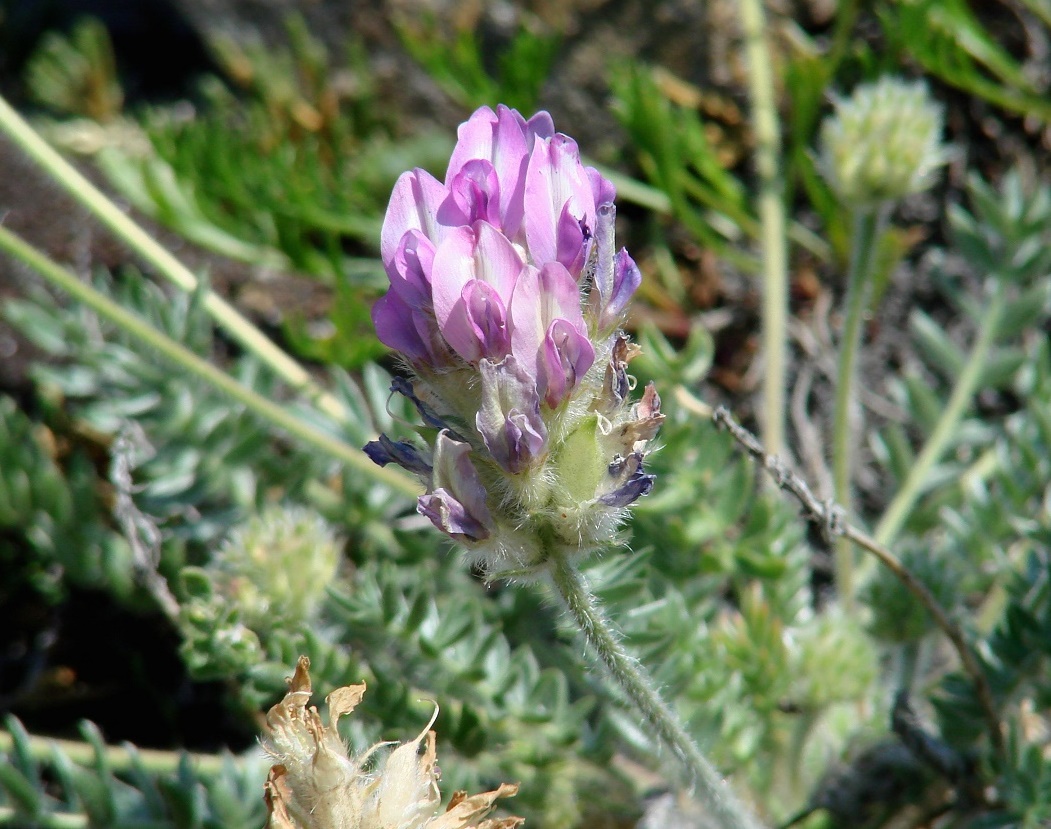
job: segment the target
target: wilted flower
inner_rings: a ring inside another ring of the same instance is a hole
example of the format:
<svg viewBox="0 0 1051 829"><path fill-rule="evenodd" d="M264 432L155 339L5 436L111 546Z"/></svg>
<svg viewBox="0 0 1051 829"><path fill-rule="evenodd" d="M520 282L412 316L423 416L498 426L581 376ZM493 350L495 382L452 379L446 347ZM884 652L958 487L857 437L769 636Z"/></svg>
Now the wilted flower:
<svg viewBox="0 0 1051 829"><path fill-rule="evenodd" d="M434 718L415 739L390 750L391 743L378 743L358 756L351 756L335 729L339 717L351 713L365 694L365 684L336 689L327 697L328 723L324 724L316 708L307 706L311 695L308 658L300 657L286 696L267 713L267 733L262 740L263 748L275 761L265 786L270 829L507 829L521 825L521 818L487 818L498 798L516 795L518 786L503 783L497 790L469 797L463 792L455 793L445 813L435 814L441 799L437 782Z"/></svg>
<svg viewBox="0 0 1051 829"><path fill-rule="evenodd" d="M417 507L439 528L461 543L492 571L541 567L555 545L575 552L608 543L627 506L650 489L652 478L641 470L647 443L660 424L659 399L652 388L638 406L630 401L626 363L635 352L618 330L641 275L627 251L614 248L615 188L594 169L583 166L574 140L555 132L550 116L542 112L527 120L515 110L479 108L461 128L443 183L421 169L403 174L395 185L381 233L381 256L392 286L372 310L378 338L403 356L416 375L412 383L399 379L392 388L411 398L437 438L428 450L382 438L365 449L377 464L396 463L418 475L429 489Z"/></svg>
<svg viewBox="0 0 1051 829"><path fill-rule="evenodd" d="M884 77L874 83L859 86L850 97L835 100L835 114L826 119L821 128L821 167L833 188L845 203L859 207L871 207L924 190L931 185L934 173L947 159L946 147L941 143L943 124L942 107L932 100L925 84L920 82L909 83L893 77Z"/></svg>

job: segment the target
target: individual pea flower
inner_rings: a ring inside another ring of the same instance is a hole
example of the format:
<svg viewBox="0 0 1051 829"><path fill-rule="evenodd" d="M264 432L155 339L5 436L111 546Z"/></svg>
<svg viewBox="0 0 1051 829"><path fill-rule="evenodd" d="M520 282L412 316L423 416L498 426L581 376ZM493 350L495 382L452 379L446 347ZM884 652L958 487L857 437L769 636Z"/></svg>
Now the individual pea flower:
<svg viewBox="0 0 1051 829"><path fill-rule="evenodd" d="M631 401L626 364L637 351L619 331L642 274L626 250L615 250L615 188L593 168L583 166L574 140L556 132L549 114L542 112L527 120L514 109L481 107L461 126L443 183L419 168L401 175L394 188L381 232L381 254L391 288L374 306L373 318L379 338L403 357L414 379L397 379L391 389L411 398L427 425L428 447L382 438L365 448L377 464L396 463L417 475L427 488L417 510L465 547L489 573L539 571L553 552L589 551L608 543L630 504L650 490L654 478L642 471L647 445L660 425L659 396L650 388L640 403Z"/></svg>
<svg viewBox="0 0 1051 829"><path fill-rule="evenodd" d="M454 794L446 812L436 814L441 799L437 784L436 737L432 727L438 710L419 736L390 750L391 742L382 742L353 757L335 729L339 718L352 712L365 694L365 684L337 688L327 697L328 723L324 724L316 708L308 705L312 693L308 658L300 657L286 696L268 712L262 746L276 763L271 769L265 787L269 829L470 829L512 829L523 822L518 817L488 818L499 798L516 795L518 786L503 783L496 790L469 797L464 791Z"/></svg>
<svg viewBox="0 0 1051 829"><path fill-rule="evenodd" d="M948 160L947 148L942 144L943 108L932 100L926 85L920 81L910 83L894 77L883 77L874 83L858 86L849 98L836 98L834 114L827 118L821 128L821 169L835 191L844 202L855 207L870 208L925 190L931 185L935 171Z"/></svg>

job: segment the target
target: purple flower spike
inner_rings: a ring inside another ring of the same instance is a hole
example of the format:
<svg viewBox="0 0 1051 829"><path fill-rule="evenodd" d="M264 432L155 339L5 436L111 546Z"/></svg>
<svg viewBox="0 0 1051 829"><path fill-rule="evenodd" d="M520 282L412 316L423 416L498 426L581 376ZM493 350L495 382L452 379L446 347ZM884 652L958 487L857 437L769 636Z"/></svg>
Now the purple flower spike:
<svg viewBox="0 0 1051 829"><path fill-rule="evenodd" d="M481 556L490 572L505 569L507 557L541 566L550 543L584 551L603 545L629 505L650 491L655 477L643 471L643 459L664 418L653 386L634 402L628 362L640 352L619 329L642 276L634 260L615 244L615 186L595 169L583 166L576 142L556 130L546 111L527 119L517 110L481 107L462 125L443 182L418 169L398 178L382 228L381 253L391 290L372 309L378 337L411 364L414 380L395 379L391 388L412 400L428 429L421 433L428 439L437 432L433 455L383 436L365 448L375 463L401 465L429 483L416 508L437 527Z"/></svg>
<svg viewBox="0 0 1051 829"><path fill-rule="evenodd" d="M480 362L482 398L476 420L476 426L492 456L501 467L512 474L517 474L527 469L540 459L546 448L547 429L540 415L539 399L533 381L521 371L514 357L510 356L496 364L484 359Z"/></svg>
<svg viewBox="0 0 1051 829"><path fill-rule="evenodd" d="M493 528L493 520L487 505L485 490L469 457L470 448L468 444L452 440L445 431L438 434L435 447L431 492L418 499L417 511L430 519L435 526L458 541L483 541L489 537Z"/></svg>

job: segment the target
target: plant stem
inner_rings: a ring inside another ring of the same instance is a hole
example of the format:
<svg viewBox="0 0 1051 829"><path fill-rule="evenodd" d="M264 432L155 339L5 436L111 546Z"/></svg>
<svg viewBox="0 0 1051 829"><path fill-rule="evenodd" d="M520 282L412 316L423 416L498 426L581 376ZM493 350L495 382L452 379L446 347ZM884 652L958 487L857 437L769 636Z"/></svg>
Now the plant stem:
<svg viewBox="0 0 1051 829"><path fill-rule="evenodd" d="M33 819L32 825L41 829L87 829L90 825L90 817L84 813L64 813L62 814L51 814L38 816ZM26 816L13 808L0 806L0 826L25 827Z"/></svg>
<svg viewBox="0 0 1051 829"><path fill-rule="evenodd" d="M632 701L661 740L672 749L688 772L701 797L723 829L758 829L759 825L733 793L727 781L721 777L700 751L671 710L655 689L651 680L639 663L626 652L611 624L590 593L582 576L562 554L554 554L551 561L550 572L556 591L590 646L596 651L616 682Z"/></svg>
<svg viewBox="0 0 1051 829"><path fill-rule="evenodd" d="M244 406L258 416L348 465L405 494L415 496L420 490L414 481L394 469L378 467L360 450L320 430L296 416L283 406L255 392L127 310L51 260L0 224L0 248L36 271L47 280L145 344L155 349L182 369L197 376Z"/></svg>
<svg viewBox="0 0 1051 829"><path fill-rule="evenodd" d="M949 400L919 455L911 467L905 481L885 511L874 532L875 539L882 544L891 544L900 531L921 494L932 467L940 460L960 421L970 404L996 337L1005 305L1003 290L998 286L978 324L978 334L962 370L957 379Z"/></svg>
<svg viewBox="0 0 1051 829"><path fill-rule="evenodd" d="M897 666L897 690L911 696L917 679L920 675L919 670L922 644L920 640L912 640L901 644L896 648Z"/></svg>
<svg viewBox="0 0 1051 829"><path fill-rule="evenodd" d="M858 0L840 0L836 13L833 30L831 47L828 52L826 60L829 67L827 76L831 78L835 76L835 71L846 55L847 51L851 44L851 38L858 15L859 7Z"/></svg>
<svg viewBox="0 0 1051 829"><path fill-rule="evenodd" d="M228 758L223 755L141 748L130 749L126 746L104 746L106 764L110 770L117 773L128 771L137 765L153 774L164 774L176 772L183 761L188 758L195 772L206 777L219 774ZM47 763L59 752L78 765L93 767L97 761L95 747L88 742L31 735L25 735L28 753L36 762ZM0 730L0 754L9 754L15 750L15 741L8 732Z"/></svg>
<svg viewBox="0 0 1051 829"><path fill-rule="evenodd" d="M199 281L196 276L63 158L0 96L0 130L7 135L78 202L84 206L157 272L184 291L198 291ZM340 400L315 383L306 370L220 296L210 291L205 291L201 303L208 314L248 351L252 353L294 389L307 397L324 412L337 420L346 421L348 413Z"/></svg>
<svg viewBox="0 0 1051 829"><path fill-rule="evenodd" d="M851 480L853 464L853 436L851 428L851 407L854 400L854 385L863 318L867 305L868 290L880 231L883 223L880 209L865 210L859 209L854 220L851 256L845 301L846 315L841 339L834 404L832 457L834 498L849 514L852 509ZM835 575L837 590L844 609L848 616L854 613L854 548L846 539L838 539L835 551Z"/></svg>
<svg viewBox="0 0 1051 829"><path fill-rule="evenodd" d="M764 441L775 452L783 452L785 428L785 351L788 302L786 224L783 199L784 185L780 162L781 156L780 126L774 96L773 74L765 28L765 17L762 0L741 0L740 11L749 66L749 88L752 105L752 118L756 144L755 156L759 185L758 203L761 226L761 245L763 284L762 307L763 349L765 363L763 413L762 421Z"/></svg>

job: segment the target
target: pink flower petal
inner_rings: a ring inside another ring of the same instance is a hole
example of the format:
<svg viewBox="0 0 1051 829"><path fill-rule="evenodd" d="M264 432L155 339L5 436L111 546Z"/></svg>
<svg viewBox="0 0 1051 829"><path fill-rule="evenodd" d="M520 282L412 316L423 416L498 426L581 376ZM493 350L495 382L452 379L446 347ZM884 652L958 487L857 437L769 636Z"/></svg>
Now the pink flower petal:
<svg viewBox="0 0 1051 829"><path fill-rule="evenodd" d="M534 264L540 266L549 261L558 261L558 245L560 229L565 232L564 210L573 220L584 223L590 232L594 227L594 201L591 184L580 161L576 143L565 135L557 134L548 140L536 139L527 169L524 194L525 206L523 222L528 250ZM563 259L568 254L563 250Z"/></svg>
<svg viewBox="0 0 1051 829"><path fill-rule="evenodd" d="M454 307L461 301L463 289L471 280L478 279L492 286L505 308L509 306L514 285L524 264L519 253L501 232L487 222L477 222L474 226L454 228L436 252L432 272L432 289L435 314L442 331L447 330Z"/></svg>
<svg viewBox="0 0 1051 829"><path fill-rule="evenodd" d="M405 232L414 229L420 231L435 244L439 244L448 231L437 222L437 212L448 192L440 182L424 170L418 168L400 176L394 187L381 230L381 259L385 265L389 265Z"/></svg>

